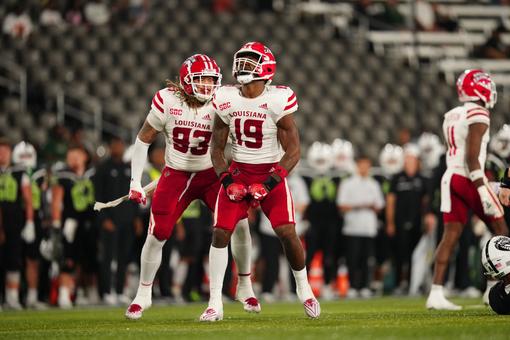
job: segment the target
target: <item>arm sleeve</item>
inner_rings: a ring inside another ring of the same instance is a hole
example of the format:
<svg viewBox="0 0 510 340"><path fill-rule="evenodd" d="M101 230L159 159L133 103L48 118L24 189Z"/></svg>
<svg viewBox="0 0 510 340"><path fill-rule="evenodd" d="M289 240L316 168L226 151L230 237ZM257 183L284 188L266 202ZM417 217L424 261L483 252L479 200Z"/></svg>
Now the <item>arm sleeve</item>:
<svg viewBox="0 0 510 340"><path fill-rule="evenodd" d="M482 123L488 125L490 125L490 120L489 111L481 107L474 107L476 108L469 109L467 112L467 116L466 116L468 124L469 125L476 123Z"/></svg>
<svg viewBox="0 0 510 340"><path fill-rule="evenodd" d="M165 107L163 97L160 93L165 90L159 90L154 96L152 100L151 108L147 117L147 122L156 130L161 132L164 128L166 123L166 119L164 107Z"/></svg>
<svg viewBox="0 0 510 340"><path fill-rule="evenodd" d="M131 182L137 183L141 183L142 174L144 169L149 148L150 144L145 143L137 137L134 146L133 152L133 156L131 162Z"/></svg>

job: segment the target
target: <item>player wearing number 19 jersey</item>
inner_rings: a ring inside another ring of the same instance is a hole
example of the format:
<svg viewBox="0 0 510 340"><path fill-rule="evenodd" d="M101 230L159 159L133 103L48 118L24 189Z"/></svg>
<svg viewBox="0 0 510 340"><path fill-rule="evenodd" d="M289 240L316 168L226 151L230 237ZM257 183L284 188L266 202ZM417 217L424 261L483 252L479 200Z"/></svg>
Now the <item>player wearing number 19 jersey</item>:
<svg viewBox="0 0 510 340"><path fill-rule="evenodd" d="M223 319L223 307L221 295L223 279L227 263L227 246L236 224L254 202L259 204L281 241L295 277L298 296L304 305L306 314L314 319L320 315L320 307L308 283L303 248L296 234L293 202L286 178L287 174L293 169L300 157L299 136L292 114L298 109L297 97L290 88L283 86L270 86L276 67L276 62L273 54L267 47L257 41L244 45L234 56L233 75L241 85L240 87L224 87L218 90L213 101L217 114L214 122L211 155L214 167L222 182L215 207L213 240L210 250L210 298L208 307L200 317L200 321L217 321ZM233 162L228 166L223 153L229 134L233 140L232 149Z"/></svg>
<svg viewBox="0 0 510 340"><path fill-rule="evenodd" d="M443 133L448 145L446 157L447 161L447 169L442 177L441 190L441 209L443 213L444 229L442 239L436 250L433 284L426 305L429 309L452 310L458 310L462 308L452 303L445 298L442 288L449 259L467 221L469 211L473 212L491 228L493 232L499 235L506 235L508 231L503 216L503 209L495 194L489 186L484 173L484 168L489 137L490 114L488 110L493 107L496 101L496 87L489 75L480 70L466 70L459 78L457 82L458 99L465 104L457 107L444 114Z"/></svg>
<svg viewBox="0 0 510 340"><path fill-rule="evenodd" d="M141 185L141 177L147 155L148 148L159 132L164 132L166 141L166 166L163 170L153 197L152 202L148 235L142 250L140 282L136 297L125 313L128 319L139 319L143 311L151 306L152 283L161 261L163 245L171 235L174 225L188 205L196 199L200 199L213 211L220 183L212 166L209 150L209 145L215 111L210 101L214 93L221 83L221 72L214 60L205 55L197 54L187 59L180 68L180 84L169 83L168 87L157 92L152 101L151 109L135 143L131 167L132 175L129 198L140 203L145 203L145 194ZM237 265L240 277L238 287L237 298L243 303L245 311L260 312L260 306L254 295L249 277L251 241L246 216L242 216L243 220L239 224L239 231L233 239L232 252Z"/></svg>

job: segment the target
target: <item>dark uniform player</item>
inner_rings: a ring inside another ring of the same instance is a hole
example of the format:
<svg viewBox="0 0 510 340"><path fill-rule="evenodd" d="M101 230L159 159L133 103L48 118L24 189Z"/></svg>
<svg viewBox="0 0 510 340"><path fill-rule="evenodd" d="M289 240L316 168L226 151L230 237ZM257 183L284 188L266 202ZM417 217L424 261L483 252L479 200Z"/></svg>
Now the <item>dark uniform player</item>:
<svg viewBox="0 0 510 340"><path fill-rule="evenodd" d="M70 296L75 285L75 275L80 269L77 282L78 286L92 286L93 275L96 271L97 233L94 223L94 213L92 208L95 201L94 190L91 177L94 173L93 169L86 170L88 155L85 149L79 146L72 146L67 150L66 168L55 173L52 182L52 227L61 230L64 252L60 268L61 272L58 303L61 308L72 308Z"/></svg>
<svg viewBox="0 0 510 340"><path fill-rule="evenodd" d="M510 238L505 236L496 236L487 241L481 251L482 264L485 270L485 274L489 277L499 280L490 290L489 295L489 304L494 311L499 314L510 314Z"/></svg>
<svg viewBox="0 0 510 340"><path fill-rule="evenodd" d="M327 299L333 298L333 288L329 285L335 282L339 246L340 238L341 218L337 206L336 201L340 180L339 174L331 172L332 160L331 156L332 150L329 145L320 143L314 143L310 148L308 152L308 164L312 167L313 172L302 177L307 186L310 199L310 203L305 212L305 217L310 223L310 227L305 235L306 247L306 265L309 271L311 262L318 251L322 251L323 255L324 281L324 286L321 292L321 297Z"/></svg>
<svg viewBox="0 0 510 340"><path fill-rule="evenodd" d="M26 266L25 271L27 286L26 306L29 308L44 309L46 306L38 301L39 273L39 266L40 254L39 247L43 233L42 228L42 192L47 186L47 173L45 169L36 170L37 164L37 156L35 148L29 143L25 142L20 142L14 147L12 157L13 163L24 170L29 177L31 186L34 227L32 230L26 229L22 234L24 241L23 252Z"/></svg>
<svg viewBox="0 0 510 340"><path fill-rule="evenodd" d="M22 308L19 302L20 273L22 266L22 233L25 240L33 240L35 234L33 218L32 201L32 197L29 178L21 168L11 167L11 145L5 140L0 140L0 209L2 212L2 226L5 237L5 242L3 246L4 258L4 267L6 278L6 304L8 308L14 309L18 310Z"/></svg>

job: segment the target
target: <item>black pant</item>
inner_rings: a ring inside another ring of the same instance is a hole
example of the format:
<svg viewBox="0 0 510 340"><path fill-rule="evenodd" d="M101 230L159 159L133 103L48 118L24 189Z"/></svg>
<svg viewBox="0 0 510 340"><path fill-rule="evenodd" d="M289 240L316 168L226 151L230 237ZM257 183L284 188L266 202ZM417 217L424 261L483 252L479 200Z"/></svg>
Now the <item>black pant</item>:
<svg viewBox="0 0 510 340"><path fill-rule="evenodd" d="M346 258L349 275L350 286L355 289L360 289L368 287L370 275L368 265L368 259L373 255L374 249L374 238L369 237L345 236L346 246Z"/></svg>
<svg viewBox="0 0 510 340"><path fill-rule="evenodd" d="M100 291L102 294L106 294L110 293L112 284L112 278L111 263L115 256L117 262L117 266L115 276L115 289L117 294L122 294L124 289L126 275L126 271L133 245L135 237L134 229L130 222L123 224L115 224L116 228L113 232L107 231L101 228L100 233L99 257L100 267Z"/></svg>
<svg viewBox="0 0 510 340"><path fill-rule="evenodd" d="M410 278L412 258L412 254L422 234L420 225L409 222L408 224L397 224L396 229L394 259L397 285L404 281L409 282Z"/></svg>
<svg viewBox="0 0 510 340"><path fill-rule="evenodd" d="M264 262L264 272L262 282L262 292L267 293L272 293L274 286L278 280L279 272L279 258L282 251L282 247L279 239L275 236L271 236L260 233L260 246L261 250L260 255Z"/></svg>
<svg viewBox="0 0 510 340"><path fill-rule="evenodd" d="M333 221L324 221L321 223L312 224L306 235L307 250L306 257L306 266L309 271L310 269L310 264L316 252L322 249L323 255L323 260L324 278L325 284L328 284L335 279L337 270L337 251L339 244L340 230L337 220Z"/></svg>

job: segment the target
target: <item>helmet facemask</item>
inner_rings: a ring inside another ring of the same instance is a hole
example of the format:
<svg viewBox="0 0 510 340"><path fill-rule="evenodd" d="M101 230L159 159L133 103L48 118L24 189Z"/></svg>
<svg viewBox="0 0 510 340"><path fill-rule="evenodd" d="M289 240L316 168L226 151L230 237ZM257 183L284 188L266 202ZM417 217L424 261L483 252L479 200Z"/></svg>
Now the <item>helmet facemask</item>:
<svg viewBox="0 0 510 340"><path fill-rule="evenodd" d="M191 73L186 76L185 82L192 86L193 95L197 100L203 103L210 101L213 97L215 92L220 85L221 87L221 81L222 75L215 72L201 72L197 73ZM212 78L213 82L206 80L208 78Z"/></svg>
<svg viewBox="0 0 510 340"><path fill-rule="evenodd" d="M254 52L239 52L234 55L233 70L234 75L239 83L243 84L247 84L255 80L263 80L260 76L262 72L262 55L258 54Z"/></svg>

